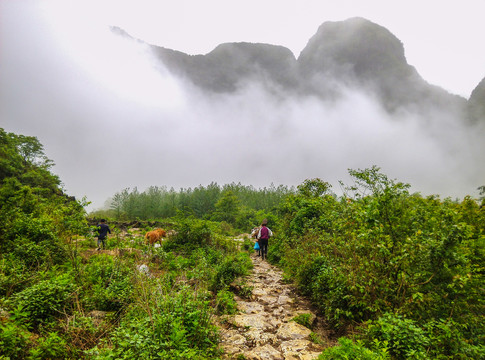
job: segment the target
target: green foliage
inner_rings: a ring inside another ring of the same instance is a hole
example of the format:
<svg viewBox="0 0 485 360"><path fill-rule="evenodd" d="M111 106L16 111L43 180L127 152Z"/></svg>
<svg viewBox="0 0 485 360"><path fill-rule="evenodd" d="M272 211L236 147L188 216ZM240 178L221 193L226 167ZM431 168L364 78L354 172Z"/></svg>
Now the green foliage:
<svg viewBox="0 0 485 360"><path fill-rule="evenodd" d="M426 348L429 346L430 341L424 330L417 326L415 321L401 317L403 316L386 313L374 322L369 322L366 335L372 339L378 339L380 343L387 343L387 348L392 357L396 359L428 359Z"/></svg>
<svg viewBox="0 0 485 360"><path fill-rule="evenodd" d="M483 333L480 334L480 327L478 326L457 323L451 319L441 319L437 320L433 320L425 324L423 328L429 340L428 355L431 359L485 359L485 346L478 340L483 337ZM472 336L465 334L472 329L479 331ZM472 341L469 340L471 337Z"/></svg>
<svg viewBox="0 0 485 360"><path fill-rule="evenodd" d="M253 292L254 287L252 286L247 285L245 281L243 281L240 285L240 287L237 292L237 295L242 298L245 299L251 299Z"/></svg>
<svg viewBox="0 0 485 360"><path fill-rule="evenodd" d="M187 250L193 249L202 246L210 245L214 239L216 228L216 224L211 222L190 217L189 218L179 217L175 228L176 234L163 244L165 249L180 248Z"/></svg>
<svg viewBox="0 0 485 360"><path fill-rule="evenodd" d="M382 319L394 325L393 332L403 338L398 340L409 345L409 350L395 349L393 338L393 351L399 356L406 351L407 356L419 357L423 352L435 351L434 343L448 344L436 350L435 356L445 353L445 347L457 348L456 343L469 343L468 353L476 353L484 344L484 339L478 334L485 329L479 315L483 313L484 300L482 287L484 258L484 213L475 200L467 197L461 203L430 197L426 198L408 192L409 186L389 179L375 168L350 172L355 184L349 187L342 185L346 195L339 199L328 195L312 196L305 192L288 196L280 208L283 224L280 235L272 243L272 250L286 272L286 277L295 279L300 289L310 297L332 325L342 330L349 326L371 319L377 321L385 312L407 315L396 323L387 318ZM455 329L460 329L461 342L455 339L450 345L439 329L431 326L444 317L452 319ZM369 335L369 339L392 341L384 337ZM411 334L405 333L400 326L409 327L412 322ZM429 346L425 345L425 339L429 339ZM413 343L413 335L418 339ZM468 354L464 358L474 358Z"/></svg>
<svg viewBox="0 0 485 360"><path fill-rule="evenodd" d="M21 262L12 254L4 254L0 259L0 296L9 297L13 293L21 290L30 284L30 281L33 281L33 277L28 270L25 264Z"/></svg>
<svg viewBox="0 0 485 360"><path fill-rule="evenodd" d="M0 359L20 359L37 360L64 359L69 358L66 341L56 332L50 332L44 337L34 338L33 334L23 327L15 323L9 322L4 323L0 322Z"/></svg>
<svg viewBox="0 0 485 360"><path fill-rule="evenodd" d="M22 291L15 294L11 299L13 307L21 309L24 313L24 318L27 323L35 327L71 312L72 306L72 300L71 296L74 290L72 279L66 275L61 275L51 279L43 280Z"/></svg>
<svg viewBox="0 0 485 360"><path fill-rule="evenodd" d="M309 340L314 343L320 345L324 346L325 345L325 341L316 333L312 331L309 336Z"/></svg>
<svg viewBox="0 0 485 360"><path fill-rule="evenodd" d="M210 287L211 290L217 293L219 291L225 288L238 277L243 276L248 274L248 270L252 268L252 263L247 253L238 253L238 254L226 256L221 263L216 265L213 271L213 276Z"/></svg>
<svg viewBox="0 0 485 360"><path fill-rule="evenodd" d="M237 311L237 304L235 300L234 299L234 294L228 290L222 289L217 293L216 298L216 309L217 313L221 315L224 314L235 314Z"/></svg>
<svg viewBox="0 0 485 360"><path fill-rule="evenodd" d="M33 346L30 339L31 333L24 327L11 322L0 322L0 359L26 359L28 354L29 347Z"/></svg>
<svg viewBox="0 0 485 360"><path fill-rule="evenodd" d="M352 359L367 360L384 360L391 359L386 349L385 344L379 344L380 351L373 351L367 348L359 341L355 342L349 339L345 338L340 338L338 346L328 348L317 358L320 360L348 360Z"/></svg>
<svg viewBox="0 0 485 360"><path fill-rule="evenodd" d="M235 194L230 190L222 192L222 195L215 205L215 209L212 219L216 221L222 221L226 222L230 224L235 224L236 218L238 216L240 209L240 202Z"/></svg>
<svg viewBox="0 0 485 360"><path fill-rule="evenodd" d="M60 187L60 179L49 171L53 164L43 153L43 147L36 138L8 133L0 128L0 290L0 294L8 297L15 292L21 291L37 281L39 271L46 271L55 266L65 263L67 252L64 240L74 234L81 234L87 229L83 204L65 195Z"/></svg>
<svg viewBox="0 0 485 360"><path fill-rule="evenodd" d="M93 309L107 311L117 311L122 309L132 301L133 283L132 281L133 267L123 261L114 259L112 257L100 255L91 257L89 263L82 269L83 277L81 278L83 290L82 289L83 301L88 309Z"/></svg>
<svg viewBox="0 0 485 360"><path fill-rule="evenodd" d="M211 322L211 309L207 301L200 301L189 292L183 291L177 294L170 294L159 299L155 307L151 309L149 313L142 312L126 318L112 334L110 340L113 347L95 348L89 352L96 359L204 359L214 359L218 353L217 347L218 335L215 327Z"/></svg>
<svg viewBox="0 0 485 360"><path fill-rule="evenodd" d="M28 136L7 133L4 129L0 128L0 183L9 178L16 178L24 185L34 188L46 189L50 192L56 192L60 183L60 179L49 171L53 164L44 154L42 145L37 138Z"/></svg>
<svg viewBox="0 0 485 360"><path fill-rule="evenodd" d="M145 191L140 193L136 187L132 191L128 188L113 195L110 207L112 215L117 219L138 219L145 220L157 218L167 218L176 216L179 211L185 216L192 216L199 219L213 219L217 221L224 221L240 229L249 229L257 223L255 213L262 211L266 213L277 207L284 197L295 191L282 185L276 187L272 184L270 188L256 189L252 187L233 183L220 186L214 182L205 187L201 186L195 188L181 189L177 191L163 187L150 187Z"/></svg>
<svg viewBox="0 0 485 360"><path fill-rule="evenodd" d="M243 250L251 252L255 251L254 250L254 243L252 241L247 238L245 240L244 238L243 244L242 246Z"/></svg>
<svg viewBox="0 0 485 360"><path fill-rule="evenodd" d="M312 314L306 313L302 313L304 314L300 314L291 319L293 321L310 329L313 327L311 322Z"/></svg>
<svg viewBox="0 0 485 360"><path fill-rule="evenodd" d="M297 187L299 195L310 198L317 198L322 196L328 192L331 187L330 183L325 182L318 178L313 179L309 179L305 180L302 184Z"/></svg>
<svg viewBox="0 0 485 360"><path fill-rule="evenodd" d="M64 359L68 358L67 344L65 339L59 336L57 332L51 332L45 337L38 339L36 347L31 349L29 359L35 360L39 360L43 359L47 360L54 359Z"/></svg>

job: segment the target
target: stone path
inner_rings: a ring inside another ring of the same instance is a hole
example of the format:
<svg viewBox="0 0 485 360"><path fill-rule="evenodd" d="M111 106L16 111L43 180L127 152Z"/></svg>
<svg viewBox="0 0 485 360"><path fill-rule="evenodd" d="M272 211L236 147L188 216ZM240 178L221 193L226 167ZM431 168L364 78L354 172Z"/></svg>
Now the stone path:
<svg viewBox="0 0 485 360"><path fill-rule="evenodd" d="M326 339L325 334L317 329L318 325L314 314L310 309L310 303L297 295L292 286L282 281L282 272L267 262L262 260L254 254L252 258L254 268L251 275L247 278L245 286L253 286L251 299L244 299L236 296L235 299L238 305L239 314L222 316L219 320L223 328L222 335L222 346L225 351L225 359L268 360L304 360L317 359L324 347L314 341L323 343ZM304 313L312 330L291 320Z"/></svg>

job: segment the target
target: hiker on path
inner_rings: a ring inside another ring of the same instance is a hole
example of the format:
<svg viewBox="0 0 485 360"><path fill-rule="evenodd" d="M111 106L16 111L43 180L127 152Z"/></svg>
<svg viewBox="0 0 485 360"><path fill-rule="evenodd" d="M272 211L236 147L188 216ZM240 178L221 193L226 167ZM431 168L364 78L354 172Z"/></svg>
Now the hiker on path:
<svg viewBox="0 0 485 360"><path fill-rule="evenodd" d="M257 256L261 256L261 247L260 249L258 239L257 237L260 230L260 226L253 228L251 232L251 238L253 238L256 240L254 241L258 243L258 249L256 250L257 252Z"/></svg>
<svg viewBox="0 0 485 360"><path fill-rule="evenodd" d="M107 236L108 233L112 234L111 233L109 226L106 224L106 220L105 219L101 219L99 224L97 226L97 230L98 234L97 238L97 243L98 247L97 250L101 250L101 246L104 250L106 247L105 240Z"/></svg>
<svg viewBox="0 0 485 360"><path fill-rule="evenodd" d="M268 242L269 238L273 235L272 231L267 227L267 218L262 221L261 227L259 231L257 236L259 244L261 251L261 256L263 260L268 257L267 256L268 246Z"/></svg>

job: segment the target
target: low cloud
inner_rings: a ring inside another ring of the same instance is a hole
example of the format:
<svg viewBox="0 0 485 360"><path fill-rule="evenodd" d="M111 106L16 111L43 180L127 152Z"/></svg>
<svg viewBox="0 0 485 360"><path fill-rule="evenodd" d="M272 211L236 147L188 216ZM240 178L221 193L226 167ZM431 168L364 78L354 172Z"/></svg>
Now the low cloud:
<svg viewBox="0 0 485 360"><path fill-rule="evenodd" d="M53 171L59 174L68 193L77 197L87 196L92 209L101 207L107 198L127 187L143 190L152 185L179 188L206 185L213 181L222 184L233 182L262 187L274 184L297 185L307 178L319 177L333 184L338 193L338 180L348 181L348 170L378 165L389 177L411 184L414 191L446 197L462 197L468 194L476 195L476 188L485 182L485 170L480 157L485 151L483 128L465 126L463 120L454 118L440 109L430 109L426 112L389 115L369 93L354 88L340 89L343 96L330 103L313 96L294 95L272 89L255 82L246 84L231 94L205 93L184 80L173 77L142 50L135 56L122 58L118 55L132 51L131 46L121 48L108 50L103 60L111 72L102 76L104 70L99 68L94 72L68 61L56 62L40 60L31 64L28 73L12 64L1 73L3 83L11 84L8 90L2 86L2 119L6 130L38 137L45 146L46 153L56 164Z"/></svg>

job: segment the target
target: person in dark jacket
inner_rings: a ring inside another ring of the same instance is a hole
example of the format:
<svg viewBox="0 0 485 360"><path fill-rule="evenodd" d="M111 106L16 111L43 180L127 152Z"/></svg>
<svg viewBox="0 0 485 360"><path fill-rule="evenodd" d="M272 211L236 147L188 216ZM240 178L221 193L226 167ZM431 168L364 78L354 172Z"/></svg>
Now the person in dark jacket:
<svg viewBox="0 0 485 360"><path fill-rule="evenodd" d="M267 227L267 218L262 221L261 227L259 231L257 236L259 244L261 251L261 256L263 260L268 257L267 256L268 246L268 242L269 238L273 235L272 231Z"/></svg>
<svg viewBox="0 0 485 360"><path fill-rule="evenodd" d="M104 250L106 247L105 241L108 233L111 233L109 226L106 224L106 220L105 219L101 219L99 224L97 226L98 236L97 243L98 247L97 250L101 250L101 246Z"/></svg>

